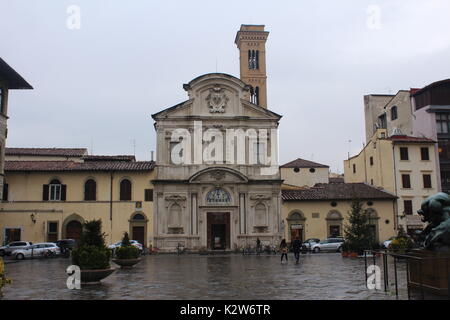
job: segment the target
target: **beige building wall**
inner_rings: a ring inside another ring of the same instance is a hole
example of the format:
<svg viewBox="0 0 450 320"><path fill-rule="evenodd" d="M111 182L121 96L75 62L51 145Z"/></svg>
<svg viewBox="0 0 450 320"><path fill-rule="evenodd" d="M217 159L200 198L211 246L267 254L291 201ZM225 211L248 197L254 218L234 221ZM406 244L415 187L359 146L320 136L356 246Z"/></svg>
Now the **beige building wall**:
<svg viewBox="0 0 450 320"><path fill-rule="evenodd" d="M125 231L129 232L131 238L131 224L130 220L135 213L142 213L146 218L145 224L146 236L146 246L152 245L153 215L153 202L145 201L144 195L145 189L153 189L151 181L154 177L154 171L151 172L116 172L112 174L100 172L60 172L38 173L7 173L6 178L9 188L8 201L0 203L0 229L2 242L5 240L5 228L21 228L21 240L36 242L47 241L47 230L48 222L58 222L58 239L65 238L65 227L70 220L84 221L95 219L102 219L103 231L107 234L106 243L113 243L121 239ZM66 201L42 201L44 184L48 184L53 179L58 179L62 184L67 185L67 194ZM91 178L97 182L97 201L84 201L84 183ZM132 201L119 201L120 181L125 178L129 179L132 183ZM110 196L111 192L111 176L112 178L112 202ZM33 213L35 222L30 218Z"/></svg>
<svg viewBox="0 0 450 320"><path fill-rule="evenodd" d="M356 156L344 161L344 170L345 182L364 182L375 186L381 188L398 196L397 204L396 208L398 216L397 222L406 228L409 225L422 225L417 212L425 198L440 191L440 185L437 179L436 154L436 147L434 143L426 142L405 143L395 142L385 138L387 135L387 130L383 129L379 129L369 141L363 150ZM413 208L413 216L405 216L404 200L411 200ZM402 188L402 174L410 174L411 188ZM400 147L408 147L409 160L400 160ZM430 174L432 188L424 188L423 179L424 174ZM421 147L429 147L429 160L421 160ZM374 158L371 166L370 158ZM356 172L354 172L354 164L356 167Z"/></svg>
<svg viewBox="0 0 450 320"><path fill-rule="evenodd" d="M351 201L336 201L337 205L335 207L331 206L331 200L325 200L321 201L284 201L282 208L282 216L284 227L284 236L287 242L291 242L291 224L301 224L303 228L303 240L311 238L317 238L322 240L330 236L329 229L330 225L341 225L341 236L344 236L344 229L346 224L348 224L348 214L351 209ZM376 211L378 218L370 223L375 225L378 231L378 241L383 241L388 239L395 234L394 225L394 202L391 200L373 200L372 206L368 206L366 200L364 208L370 208ZM343 220L330 220L326 218L333 212L338 212L341 216ZM290 220L293 213L300 213L304 219L296 221Z"/></svg>
<svg viewBox="0 0 450 320"><path fill-rule="evenodd" d="M280 168L281 175L281 179L284 180L284 184L295 186L303 187L304 186L311 187L318 183L328 183L329 179L329 168L299 168L299 171L297 172L292 168ZM314 172L313 172L309 169L314 169Z"/></svg>
<svg viewBox="0 0 450 320"><path fill-rule="evenodd" d="M372 94L364 96L364 105L366 137L366 141L369 141L374 134L376 130L375 125L378 121L378 116L384 113L384 106L395 96L391 95L384 95Z"/></svg>
<svg viewBox="0 0 450 320"><path fill-rule="evenodd" d="M400 90L389 102L385 107L385 109L387 120L387 126L388 134L391 135L396 128L401 130L402 133L408 135L413 135L413 123L411 105L410 90ZM397 110L397 118L393 119L393 115L392 110L395 106Z"/></svg>

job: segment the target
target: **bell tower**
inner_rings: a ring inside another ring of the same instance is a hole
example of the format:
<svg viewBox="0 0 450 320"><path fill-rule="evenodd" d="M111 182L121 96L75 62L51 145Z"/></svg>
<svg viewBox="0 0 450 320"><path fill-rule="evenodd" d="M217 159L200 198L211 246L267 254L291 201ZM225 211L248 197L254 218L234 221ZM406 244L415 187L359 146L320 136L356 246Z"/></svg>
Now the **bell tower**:
<svg viewBox="0 0 450 320"><path fill-rule="evenodd" d="M266 57L265 44L270 33L264 30L265 25L242 25L236 36L235 42L240 52L240 77L242 81L251 86L251 102L264 108L267 108L267 87L266 82L267 78L266 71Z"/></svg>

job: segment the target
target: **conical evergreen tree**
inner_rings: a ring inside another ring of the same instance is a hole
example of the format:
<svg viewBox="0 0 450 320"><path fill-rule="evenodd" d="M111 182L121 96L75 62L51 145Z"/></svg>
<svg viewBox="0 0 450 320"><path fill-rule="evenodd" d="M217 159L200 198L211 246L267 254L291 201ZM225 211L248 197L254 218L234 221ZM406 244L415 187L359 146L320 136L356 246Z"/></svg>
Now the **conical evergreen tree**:
<svg viewBox="0 0 450 320"><path fill-rule="evenodd" d="M363 207L362 201L358 199L353 199L351 207L351 211L349 212L349 216L348 223L345 227L345 239L349 248L353 251L358 252L358 254L362 254L365 249L370 249L372 245L373 239L371 228L368 222L367 212Z"/></svg>

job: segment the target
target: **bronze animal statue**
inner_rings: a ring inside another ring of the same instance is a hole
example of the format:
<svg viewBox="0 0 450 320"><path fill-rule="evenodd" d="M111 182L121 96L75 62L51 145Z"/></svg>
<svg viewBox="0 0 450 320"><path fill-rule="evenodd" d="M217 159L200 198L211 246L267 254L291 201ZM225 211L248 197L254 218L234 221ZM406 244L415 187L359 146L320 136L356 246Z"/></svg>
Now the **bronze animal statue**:
<svg viewBox="0 0 450 320"><path fill-rule="evenodd" d="M427 198L427 199L422 202L421 208L417 213L422 216L422 221L428 223L427 227L422 232L423 245L425 249L433 251L446 252L450 252L450 198L448 194L440 192Z"/></svg>

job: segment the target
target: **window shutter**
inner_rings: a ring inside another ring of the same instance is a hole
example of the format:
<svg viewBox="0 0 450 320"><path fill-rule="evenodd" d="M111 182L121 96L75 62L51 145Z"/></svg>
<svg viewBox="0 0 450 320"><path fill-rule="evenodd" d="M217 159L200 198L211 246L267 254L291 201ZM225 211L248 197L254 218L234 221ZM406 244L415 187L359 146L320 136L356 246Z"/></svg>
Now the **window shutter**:
<svg viewBox="0 0 450 320"><path fill-rule="evenodd" d="M3 199L1 200L5 201L8 201L8 184L5 183L3 186Z"/></svg>
<svg viewBox="0 0 450 320"><path fill-rule="evenodd" d="M153 189L145 189L145 201L153 201Z"/></svg>
<svg viewBox="0 0 450 320"><path fill-rule="evenodd" d="M67 188L66 185L61 185L61 201L66 201L66 192Z"/></svg>
<svg viewBox="0 0 450 320"><path fill-rule="evenodd" d="M43 201L48 201L49 199L49 185L43 185Z"/></svg>

